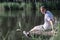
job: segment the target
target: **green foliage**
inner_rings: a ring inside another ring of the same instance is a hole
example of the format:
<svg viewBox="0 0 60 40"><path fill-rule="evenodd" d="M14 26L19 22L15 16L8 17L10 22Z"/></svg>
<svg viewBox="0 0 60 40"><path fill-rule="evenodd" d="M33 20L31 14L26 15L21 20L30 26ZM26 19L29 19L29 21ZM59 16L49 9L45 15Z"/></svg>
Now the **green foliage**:
<svg viewBox="0 0 60 40"><path fill-rule="evenodd" d="M56 10L60 10L60 4L59 6L60 2L44 2L46 3L42 3L42 5L45 5L49 8L47 9Z"/></svg>
<svg viewBox="0 0 60 40"><path fill-rule="evenodd" d="M23 10L24 5L21 3L22 4L16 3L11 3L9 4L5 4L4 6L5 10Z"/></svg>
<svg viewBox="0 0 60 40"><path fill-rule="evenodd" d="M59 11L60 9L60 3L59 1L56 5L58 7L56 7Z"/></svg>
<svg viewBox="0 0 60 40"><path fill-rule="evenodd" d="M7 10L9 10L9 6L5 5L4 4L4 8Z"/></svg>
<svg viewBox="0 0 60 40"><path fill-rule="evenodd" d="M60 4L59 6L60 2L53 2L50 1L46 2L42 3L44 2L37 2L36 5L37 8L42 5L44 5L48 7L48 9L53 10L60 10Z"/></svg>
<svg viewBox="0 0 60 40"><path fill-rule="evenodd" d="M11 4L10 6L11 10L16 10L20 9L19 6L20 5L13 3L15 4Z"/></svg>
<svg viewBox="0 0 60 40"><path fill-rule="evenodd" d="M53 2L48 2L46 3L49 8L53 10L56 10L56 1L55 3Z"/></svg>

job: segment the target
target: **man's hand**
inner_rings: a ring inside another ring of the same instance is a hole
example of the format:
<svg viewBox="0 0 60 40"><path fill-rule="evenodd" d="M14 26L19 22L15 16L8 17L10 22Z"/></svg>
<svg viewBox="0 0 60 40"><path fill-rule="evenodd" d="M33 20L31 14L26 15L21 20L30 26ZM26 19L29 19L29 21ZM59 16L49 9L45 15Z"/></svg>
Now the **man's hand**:
<svg viewBox="0 0 60 40"><path fill-rule="evenodd" d="M52 30L53 33L55 33L55 30Z"/></svg>

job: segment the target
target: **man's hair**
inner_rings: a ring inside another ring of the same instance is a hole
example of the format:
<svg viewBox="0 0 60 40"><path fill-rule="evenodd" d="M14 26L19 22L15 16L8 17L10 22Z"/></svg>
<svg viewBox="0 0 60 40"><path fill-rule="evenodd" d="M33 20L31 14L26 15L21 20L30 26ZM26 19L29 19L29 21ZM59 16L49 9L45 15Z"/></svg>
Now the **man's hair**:
<svg viewBox="0 0 60 40"><path fill-rule="evenodd" d="M45 6L39 6L46 9L48 8Z"/></svg>

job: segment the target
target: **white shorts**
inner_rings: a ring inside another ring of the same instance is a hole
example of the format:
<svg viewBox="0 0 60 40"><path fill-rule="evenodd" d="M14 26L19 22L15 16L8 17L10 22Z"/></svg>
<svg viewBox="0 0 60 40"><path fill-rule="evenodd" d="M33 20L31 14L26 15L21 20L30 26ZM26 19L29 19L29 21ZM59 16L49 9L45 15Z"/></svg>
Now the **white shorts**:
<svg viewBox="0 0 60 40"><path fill-rule="evenodd" d="M44 28L43 25L37 25L39 26L35 26L33 29L40 31L45 29Z"/></svg>
<svg viewBox="0 0 60 40"><path fill-rule="evenodd" d="M34 30L43 31L43 30L48 31L53 30L51 28L49 29L44 29L44 26L43 25L39 25L37 26L36 26L33 28Z"/></svg>

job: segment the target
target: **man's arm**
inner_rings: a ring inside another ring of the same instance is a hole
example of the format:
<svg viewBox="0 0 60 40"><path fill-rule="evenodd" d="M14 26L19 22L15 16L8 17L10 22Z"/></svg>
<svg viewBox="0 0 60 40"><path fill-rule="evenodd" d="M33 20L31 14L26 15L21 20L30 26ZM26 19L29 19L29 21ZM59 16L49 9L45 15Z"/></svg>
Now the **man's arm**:
<svg viewBox="0 0 60 40"><path fill-rule="evenodd" d="M51 19L50 21L50 25L51 23L52 30L54 30L53 27L53 23Z"/></svg>
<svg viewBox="0 0 60 40"><path fill-rule="evenodd" d="M55 31L53 27L53 21L50 21L50 22L52 28L52 32L55 33L58 33L56 32Z"/></svg>

